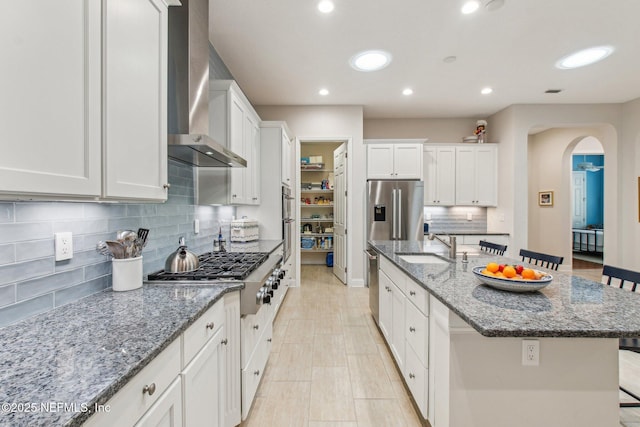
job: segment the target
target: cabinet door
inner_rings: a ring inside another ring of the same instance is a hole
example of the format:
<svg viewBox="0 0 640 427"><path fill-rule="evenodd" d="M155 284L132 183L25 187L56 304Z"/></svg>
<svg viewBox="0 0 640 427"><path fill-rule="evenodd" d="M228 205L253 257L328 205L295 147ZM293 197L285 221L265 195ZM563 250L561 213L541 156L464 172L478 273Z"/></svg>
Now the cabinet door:
<svg viewBox="0 0 640 427"><path fill-rule="evenodd" d="M241 100L231 91L229 98L229 149L240 156L246 159L247 155L245 151L244 137L245 129L245 109ZM229 202L232 204L242 204L246 203L245 186L245 182L246 168L230 168L230 181L229 185L230 197Z"/></svg>
<svg viewBox="0 0 640 427"><path fill-rule="evenodd" d="M245 200L247 204L260 205L260 130L258 122L255 118L250 115L245 115L245 149L247 164L245 171L245 186L246 196Z"/></svg>
<svg viewBox="0 0 640 427"><path fill-rule="evenodd" d="M0 127L3 133L0 143L0 193L90 196L101 196L101 3L93 0L46 2L34 0L22 0L3 8L0 18L0 50L4 64L0 72Z"/></svg>
<svg viewBox="0 0 640 427"><path fill-rule="evenodd" d="M406 297L397 286L393 285L391 294L392 296L392 326L391 349L397 364L401 372L405 372L405 325Z"/></svg>
<svg viewBox="0 0 640 427"><path fill-rule="evenodd" d="M226 357L225 378L225 406L224 414L225 420L224 427L233 427L241 423L241 365L240 342L240 314L239 291L227 294L224 297L225 321L224 326L226 333L227 344L225 346Z"/></svg>
<svg viewBox="0 0 640 427"><path fill-rule="evenodd" d="M167 7L162 0L105 0L103 42L104 51L103 96L104 120L103 124L104 154L104 196L108 198L124 198L158 200L167 200L167 113L166 109L167 67Z"/></svg>
<svg viewBox="0 0 640 427"><path fill-rule="evenodd" d="M379 326L388 343L390 343L392 331L391 329L392 325L392 304L393 306L392 291L394 284L390 279L383 271L379 271Z"/></svg>
<svg viewBox="0 0 640 427"><path fill-rule="evenodd" d="M476 148L476 195L475 199L477 205L486 206L497 206L497 154L496 147L491 145L484 144Z"/></svg>
<svg viewBox="0 0 640 427"><path fill-rule="evenodd" d="M169 387L164 393L139 421L135 425L135 427L183 427L182 394L181 379L178 377Z"/></svg>
<svg viewBox="0 0 640 427"><path fill-rule="evenodd" d="M456 205L475 205L476 197L476 168L475 151L474 147L456 147Z"/></svg>
<svg viewBox="0 0 640 427"><path fill-rule="evenodd" d="M393 149L394 153L393 157L394 179L422 179L422 144L394 144Z"/></svg>
<svg viewBox="0 0 640 427"><path fill-rule="evenodd" d="M225 348L222 342L225 331L224 325L194 358L181 374L184 385L184 426L224 426L225 374Z"/></svg>
<svg viewBox="0 0 640 427"><path fill-rule="evenodd" d="M450 206L455 205L455 153L455 147L451 146L436 147L425 147L423 153L424 175L424 192L424 204L431 206Z"/></svg>
<svg viewBox="0 0 640 427"><path fill-rule="evenodd" d="M292 186L292 170L293 146L292 142L287 134L283 130L282 135L282 154L281 177L282 183L289 186Z"/></svg>
<svg viewBox="0 0 640 427"><path fill-rule="evenodd" d="M369 144L367 147L367 179L391 179L395 178L394 174L393 145L389 144Z"/></svg>

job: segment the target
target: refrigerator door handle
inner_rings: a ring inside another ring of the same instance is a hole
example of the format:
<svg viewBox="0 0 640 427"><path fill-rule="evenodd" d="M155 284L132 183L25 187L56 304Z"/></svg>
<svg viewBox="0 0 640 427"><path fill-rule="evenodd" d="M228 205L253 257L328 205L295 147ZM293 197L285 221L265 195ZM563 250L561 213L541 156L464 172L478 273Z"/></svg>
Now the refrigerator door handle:
<svg viewBox="0 0 640 427"><path fill-rule="evenodd" d="M392 189L392 213L391 217L392 221L392 240L396 238L396 208L397 210L396 201L396 189Z"/></svg>
<svg viewBox="0 0 640 427"><path fill-rule="evenodd" d="M397 205L398 231L398 239L402 239L402 234L403 236L402 229L402 189L398 189L398 195L397 199L398 199Z"/></svg>

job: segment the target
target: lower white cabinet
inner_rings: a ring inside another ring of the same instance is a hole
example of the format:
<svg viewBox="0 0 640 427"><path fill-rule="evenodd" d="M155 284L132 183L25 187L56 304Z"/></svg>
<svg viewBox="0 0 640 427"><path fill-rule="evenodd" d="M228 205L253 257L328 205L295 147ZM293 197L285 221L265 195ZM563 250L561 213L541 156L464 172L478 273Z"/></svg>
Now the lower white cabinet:
<svg viewBox="0 0 640 427"><path fill-rule="evenodd" d="M140 420L135 425L135 427L179 427L183 426L182 397L182 385L181 380L178 376L165 392Z"/></svg>
<svg viewBox="0 0 640 427"><path fill-rule="evenodd" d="M184 404L184 426L224 426L225 371L225 361L224 336L225 330L223 325L185 368L182 373Z"/></svg>
<svg viewBox="0 0 640 427"><path fill-rule="evenodd" d="M391 350L392 355L423 417L427 419L429 382L428 369L429 335L429 296L426 290L416 283L398 268L383 257L380 262L379 281L379 325L385 339Z"/></svg>
<svg viewBox="0 0 640 427"><path fill-rule="evenodd" d="M105 404L111 411L97 413L88 419L85 425L90 427L97 426L103 427L122 426L131 426L136 424L148 410L166 412L172 410L175 414L182 406L180 402L174 402L169 399L171 408L162 408L159 403L164 394L179 376L181 365L180 339L176 339L152 361L136 375ZM155 419L155 415L149 417Z"/></svg>
<svg viewBox="0 0 640 427"><path fill-rule="evenodd" d="M224 403L225 407L224 424L225 427L232 427L240 424L241 420L241 372L240 315L240 300L239 291L224 295L224 307L225 315L224 326L228 342L225 348L226 353L225 358L226 367L225 370L226 377L225 386L225 396Z"/></svg>

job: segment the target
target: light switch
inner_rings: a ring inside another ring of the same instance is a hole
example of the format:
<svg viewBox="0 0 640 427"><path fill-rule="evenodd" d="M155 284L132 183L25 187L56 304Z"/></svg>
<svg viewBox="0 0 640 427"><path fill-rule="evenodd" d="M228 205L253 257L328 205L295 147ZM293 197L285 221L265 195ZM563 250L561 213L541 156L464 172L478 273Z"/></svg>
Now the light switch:
<svg viewBox="0 0 640 427"><path fill-rule="evenodd" d="M430 212L428 212L427 214L426 212L425 219L425 220L430 221L432 218L432 216Z"/></svg>
<svg viewBox="0 0 640 427"><path fill-rule="evenodd" d="M467 213L467 221L472 221L473 217L472 213Z"/></svg>
<svg viewBox="0 0 640 427"><path fill-rule="evenodd" d="M194 219L194 233L197 234L200 232L200 228L199 219Z"/></svg>

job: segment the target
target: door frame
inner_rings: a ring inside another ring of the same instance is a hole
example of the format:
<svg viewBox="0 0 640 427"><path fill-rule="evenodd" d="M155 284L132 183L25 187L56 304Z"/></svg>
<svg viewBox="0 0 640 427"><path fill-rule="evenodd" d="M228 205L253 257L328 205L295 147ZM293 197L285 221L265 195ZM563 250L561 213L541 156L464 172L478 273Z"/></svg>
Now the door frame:
<svg viewBox="0 0 640 427"><path fill-rule="evenodd" d="M347 170L345 186L348 189L346 201L347 216L346 221L346 230L352 229L353 221L352 215L353 211L353 192L351 188L353 168L352 166L353 158L353 138L348 136L310 136L306 137L298 136L295 139L294 153L295 157L295 180L296 214L296 219L301 218L301 211L300 207L301 191L300 185L301 181L301 176L299 164L299 160L301 155L301 143L325 143L332 142L340 144L346 144L347 154ZM351 252L351 239L348 233L346 236L346 264L347 272L346 277L347 281L344 285L352 286L353 280L352 276L353 272L353 258L350 254ZM295 228L295 242L296 264L295 268L296 272L296 277L301 278L300 226Z"/></svg>

